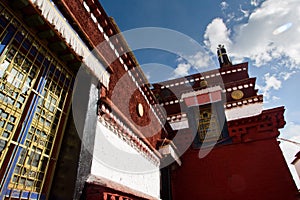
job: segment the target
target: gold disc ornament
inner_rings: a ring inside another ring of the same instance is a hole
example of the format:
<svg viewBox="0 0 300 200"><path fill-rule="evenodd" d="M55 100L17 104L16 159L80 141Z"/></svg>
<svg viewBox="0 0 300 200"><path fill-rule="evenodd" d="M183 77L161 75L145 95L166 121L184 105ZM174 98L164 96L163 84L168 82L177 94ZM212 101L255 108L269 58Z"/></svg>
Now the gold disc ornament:
<svg viewBox="0 0 300 200"><path fill-rule="evenodd" d="M243 91L240 90L236 90L231 93L231 97L236 100L238 100L242 98L243 98L244 94Z"/></svg>

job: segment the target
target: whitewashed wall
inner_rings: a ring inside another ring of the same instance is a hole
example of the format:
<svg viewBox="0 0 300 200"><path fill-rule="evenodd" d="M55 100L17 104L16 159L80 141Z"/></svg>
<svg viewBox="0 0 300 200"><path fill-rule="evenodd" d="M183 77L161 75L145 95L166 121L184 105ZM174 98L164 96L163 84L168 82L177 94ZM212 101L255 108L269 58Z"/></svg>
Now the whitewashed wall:
<svg viewBox="0 0 300 200"><path fill-rule="evenodd" d="M262 112L263 108L263 103L256 103L254 104L244 105L233 108L227 109L225 109L225 114L228 121L237 119L241 118L254 116L258 115Z"/></svg>
<svg viewBox="0 0 300 200"><path fill-rule="evenodd" d="M155 166L149 161L114 133L106 127L100 122L97 122L95 141L92 163L91 174L97 176L106 178L110 180L126 186L154 197L159 198L160 194L160 174L159 167Z"/></svg>
<svg viewBox="0 0 300 200"><path fill-rule="evenodd" d="M300 160L297 160L297 161L294 165L298 174L299 180L300 178Z"/></svg>

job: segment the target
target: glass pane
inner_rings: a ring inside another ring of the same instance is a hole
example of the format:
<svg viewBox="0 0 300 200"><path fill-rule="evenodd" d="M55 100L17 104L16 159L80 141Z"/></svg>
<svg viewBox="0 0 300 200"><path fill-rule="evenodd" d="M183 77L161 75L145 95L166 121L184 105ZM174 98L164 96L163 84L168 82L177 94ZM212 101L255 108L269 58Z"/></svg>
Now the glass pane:
<svg viewBox="0 0 300 200"><path fill-rule="evenodd" d="M16 118L17 117L11 116L10 115L9 121L11 122L15 122Z"/></svg>
<svg viewBox="0 0 300 200"><path fill-rule="evenodd" d="M36 186L38 189L41 185L41 182L39 181L37 181Z"/></svg>
<svg viewBox="0 0 300 200"><path fill-rule="evenodd" d="M4 74L10 63L8 62L10 61L4 60L2 64L0 64L0 77L2 78Z"/></svg>
<svg viewBox="0 0 300 200"><path fill-rule="evenodd" d="M31 140L32 139L32 135L33 134L29 133L28 132L27 139Z"/></svg>
<svg viewBox="0 0 300 200"><path fill-rule="evenodd" d="M6 130L10 131L11 132L13 130L14 126L13 124L9 123L6 125Z"/></svg>
<svg viewBox="0 0 300 200"><path fill-rule="evenodd" d="M24 185L26 179L25 178L21 178L20 180L20 184Z"/></svg>
<svg viewBox="0 0 300 200"><path fill-rule="evenodd" d="M13 182L17 182L18 181L18 177L17 176L13 176Z"/></svg>
<svg viewBox="0 0 300 200"><path fill-rule="evenodd" d="M16 166L14 173L15 173L19 174L21 169L20 166Z"/></svg>
<svg viewBox="0 0 300 200"><path fill-rule="evenodd" d="M7 119L8 115L8 113L4 112L2 112L1 115L1 117Z"/></svg>
<svg viewBox="0 0 300 200"><path fill-rule="evenodd" d="M48 101L46 101L45 105L45 109L46 107L48 109L50 105L50 102Z"/></svg>
<svg viewBox="0 0 300 200"><path fill-rule="evenodd" d="M18 71L14 68L12 68L11 71L8 76L7 81L12 84L13 84L13 82L15 78L16 74L17 76Z"/></svg>
<svg viewBox="0 0 300 200"><path fill-rule="evenodd" d="M51 112L54 112L55 108L55 106L51 105L49 109Z"/></svg>
<svg viewBox="0 0 300 200"><path fill-rule="evenodd" d="M8 132L4 131L2 135L3 137L8 138L10 134Z"/></svg>
<svg viewBox="0 0 300 200"><path fill-rule="evenodd" d="M17 92L13 92L12 96L15 98L18 98L16 97L20 94Z"/></svg>
<svg viewBox="0 0 300 200"><path fill-rule="evenodd" d="M47 135L43 130L41 136L45 138L47 138Z"/></svg>
<svg viewBox="0 0 300 200"><path fill-rule="evenodd" d="M49 128L51 124L52 123L47 120L45 122L46 127L47 125Z"/></svg>
<svg viewBox="0 0 300 200"><path fill-rule="evenodd" d="M35 71L30 71L30 74L28 74L32 77L35 77L36 73Z"/></svg>
<svg viewBox="0 0 300 200"><path fill-rule="evenodd" d="M18 73L17 78L20 80L22 80L24 76L22 73Z"/></svg>
<svg viewBox="0 0 300 200"><path fill-rule="evenodd" d="M33 79L34 78L28 77L26 78L26 82L25 82L28 87L32 87L31 86Z"/></svg>
<svg viewBox="0 0 300 200"><path fill-rule="evenodd" d="M22 150L19 158L19 162L17 163L22 164L23 164L23 163L25 159L25 154L26 152L23 148Z"/></svg>
<svg viewBox="0 0 300 200"><path fill-rule="evenodd" d="M25 60L22 67L23 69L24 70L28 73L30 70L30 68L32 64L28 59L25 59Z"/></svg>
<svg viewBox="0 0 300 200"><path fill-rule="evenodd" d="M21 81L19 79L15 79L12 84L14 87L19 88L21 84Z"/></svg>
<svg viewBox="0 0 300 200"><path fill-rule="evenodd" d="M37 167L38 166L41 155L37 153L36 153L33 160L32 165L32 166Z"/></svg>
<svg viewBox="0 0 300 200"><path fill-rule="evenodd" d="M17 101L16 106L17 108L21 108L22 106L22 104L18 102Z"/></svg>
<svg viewBox="0 0 300 200"><path fill-rule="evenodd" d="M26 181L25 185L29 187L33 186L34 181L32 180L26 180Z"/></svg>
<svg viewBox="0 0 300 200"><path fill-rule="evenodd" d="M48 163L48 158L44 157L43 157L41 169L41 171L44 171ZM41 172L40 175L43 175ZM40 179L40 176L39 179L41 180L43 179Z"/></svg>
<svg viewBox="0 0 300 200"><path fill-rule="evenodd" d="M10 60L12 60L16 52L16 50L14 49L10 49L10 50L7 55L7 58Z"/></svg>
<svg viewBox="0 0 300 200"><path fill-rule="evenodd" d="M0 140L0 152L2 152L5 147L7 142L4 140Z"/></svg>
<svg viewBox="0 0 300 200"><path fill-rule="evenodd" d="M52 102L50 102L54 105L56 105L57 101L55 98L52 98Z"/></svg>
<svg viewBox="0 0 300 200"><path fill-rule="evenodd" d="M43 102L43 100L44 99L40 98L39 97L38 106L42 106Z"/></svg>
<svg viewBox="0 0 300 200"><path fill-rule="evenodd" d="M14 68L13 67L10 73L11 76L15 77L17 75L18 71Z"/></svg>
<svg viewBox="0 0 300 200"><path fill-rule="evenodd" d="M19 102L24 103L25 101L25 96L24 98L21 94L18 99Z"/></svg>

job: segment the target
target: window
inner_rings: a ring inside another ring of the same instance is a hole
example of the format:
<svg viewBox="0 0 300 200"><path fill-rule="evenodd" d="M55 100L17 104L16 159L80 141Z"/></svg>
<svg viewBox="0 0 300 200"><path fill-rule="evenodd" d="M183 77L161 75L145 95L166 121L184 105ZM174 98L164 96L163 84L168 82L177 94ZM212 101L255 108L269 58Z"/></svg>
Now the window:
<svg viewBox="0 0 300 200"><path fill-rule="evenodd" d="M220 139L221 136L222 138L220 126L217 114L218 114L215 109L213 104L211 104L204 106L200 106L199 109L195 109L197 113L196 112L196 116L198 123L197 131L198 135L198 141L202 143L205 139L207 141L211 140Z"/></svg>
<svg viewBox="0 0 300 200"><path fill-rule="evenodd" d="M21 127L20 121L21 117L32 111L34 116L27 121L29 130L22 132L26 137L24 142L17 145L22 148L17 158L17 161L8 186L10 188L35 192L40 192L44 183L48 165L53 149L56 139L58 128L66 122L67 111L70 101L66 101L67 96L72 93L72 85L74 81L73 74L68 71L59 61L40 44L36 37L34 37L19 23L10 15L4 10L0 10L0 169L11 144L15 145L20 141L15 141L15 134L19 134L16 127ZM36 105L29 108L28 104L29 96L33 97L38 100ZM47 69L45 77L42 74L44 69ZM5 45L2 45L2 40L6 37ZM42 80L41 84L37 85L37 80ZM9 39L4 35L10 35Z"/></svg>
<svg viewBox="0 0 300 200"><path fill-rule="evenodd" d="M65 100L66 96L69 92L71 85L66 86L67 79L62 79L66 82L62 82L60 76L63 76L72 78L71 74L70 74L61 67L58 70L54 67L53 71L59 71L56 73L49 73L45 80L46 82L44 88L39 97L35 113L26 138L24 150L15 169L13 179L11 179L10 187L18 189L25 188L30 191L39 192L41 189L47 170L49 159L51 156L53 145L55 141L57 130L62 117L66 117L66 113L64 110L67 102ZM23 95L17 100L21 102L24 101ZM26 171L26 175L22 174L19 168ZM30 66L30 70L32 71L32 65L28 64L25 66ZM25 160L24 157L25 153L27 155ZM28 71L28 68L24 69ZM26 82L26 79L22 79Z"/></svg>

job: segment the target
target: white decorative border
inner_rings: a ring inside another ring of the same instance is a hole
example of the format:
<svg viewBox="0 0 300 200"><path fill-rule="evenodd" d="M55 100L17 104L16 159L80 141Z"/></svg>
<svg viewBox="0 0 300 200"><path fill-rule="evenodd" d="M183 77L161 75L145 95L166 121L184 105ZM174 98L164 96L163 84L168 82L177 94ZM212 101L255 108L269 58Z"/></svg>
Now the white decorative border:
<svg viewBox="0 0 300 200"><path fill-rule="evenodd" d="M141 139L136 136L133 131L129 128L116 116L107 108L103 105L102 104L101 109L102 111L109 116L110 120L105 119L105 117L99 117L99 120L102 124L113 132L120 138L133 148L140 153L147 159L153 163L157 168L160 164L160 159ZM135 143L137 141L138 145Z"/></svg>
<svg viewBox="0 0 300 200"><path fill-rule="evenodd" d="M201 77L193 78L189 78L189 80L182 81L170 84L163 85L162 84L161 89L167 88L174 87L185 84L194 82L199 81L200 81L211 78L218 76L219 76L232 73L243 71L245 71L248 69L245 67L240 68L231 70L226 70L228 71L222 72L220 74L220 72L208 75L203 76Z"/></svg>
<svg viewBox="0 0 300 200"><path fill-rule="evenodd" d="M224 94L227 90L227 92L235 91L236 90L245 88L245 89L250 87L254 87L254 84L250 83L251 84L247 84L231 87L225 88L227 89L222 91Z"/></svg>

